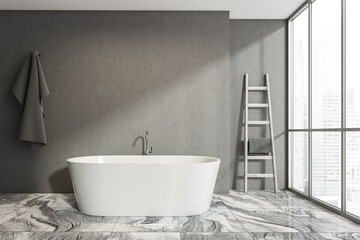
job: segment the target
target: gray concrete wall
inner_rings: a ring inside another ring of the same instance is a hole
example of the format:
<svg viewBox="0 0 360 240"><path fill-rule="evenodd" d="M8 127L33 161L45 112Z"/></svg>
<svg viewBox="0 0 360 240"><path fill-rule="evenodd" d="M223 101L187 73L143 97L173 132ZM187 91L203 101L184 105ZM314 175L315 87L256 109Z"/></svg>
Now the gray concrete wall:
<svg viewBox="0 0 360 240"><path fill-rule="evenodd" d="M286 152L287 104L286 50L286 21L278 20L230 20L230 41L231 87L230 99L231 125L231 142L230 140L231 150L230 157L233 171L232 176L232 187L236 189L243 190L243 178L237 176L243 176L244 163L240 156L243 156L243 116L241 106L243 106L243 81L243 77L245 73L249 73L249 85L264 85L264 80L263 75L268 72L270 76L272 106L277 163L278 185L280 189L286 187L287 170L286 161ZM262 160L249 163L249 173L268 172L272 171L270 162ZM249 181L249 189L273 189L273 184L271 179L254 179ZM251 127L249 130L249 137L255 138L262 137L266 137L264 127ZM256 120L264 119L265 115L263 110L251 110L249 114L249 118ZM261 102L265 100L263 94L259 93L251 93L249 97L249 102Z"/></svg>
<svg viewBox="0 0 360 240"><path fill-rule="evenodd" d="M243 189L243 180L237 176L243 175L242 148L243 136L241 106L243 99L243 74L250 73L250 85L263 85L263 73L270 73L279 181L280 189L286 186L286 66L286 22L263 20L229 20L227 12L34 12L0 11L0 18L0 129L0 192L71 192L72 188L65 161L68 157L99 154L141 154L142 149L141 142L134 144L134 140L149 130L155 154L187 154L217 156L223 159L216 187L216 193L226 193L229 188ZM18 136L21 117L21 109L11 91L17 72L29 52L38 49L51 94L45 101L46 124L48 145L39 149L31 149L29 144L18 141ZM256 179L250 181L249 189L272 188L272 181ZM250 164L250 172L270 171L270 165L259 161ZM251 128L250 136L264 136L264 129ZM252 101L262 101L262 95L256 94L249 99ZM260 119L265 114L258 111L253 113L254 118Z"/></svg>
<svg viewBox="0 0 360 240"><path fill-rule="evenodd" d="M39 12L1 11L0 17L0 192L71 192L72 188L65 161L69 157L100 154L141 154L142 149L141 142L133 145L134 140L148 129L155 154L182 154L205 155L220 157L222 161L215 192L227 192L231 185L229 156L230 151L229 36L229 21L227 12ZM31 149L29 144L19 141L18 136L21 117L21 109L11 90L20 67L30 52L36 49L41 53L40 57L50 92L44 103L48 145L39 149Z"/></svg>

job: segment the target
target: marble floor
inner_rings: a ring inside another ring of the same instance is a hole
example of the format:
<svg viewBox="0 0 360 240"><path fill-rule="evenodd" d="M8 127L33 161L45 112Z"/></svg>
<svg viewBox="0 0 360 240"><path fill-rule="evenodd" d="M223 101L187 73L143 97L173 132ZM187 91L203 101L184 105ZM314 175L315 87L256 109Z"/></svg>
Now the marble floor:
<svg viewBox="0 0 360 240"><path fill-rule="evenodd" d="M234 191L227 195L214 195L210 210L204 214L186 217L97 217L85 215L79 212L76 207L76 202L73 194L0 194L0 240L15 239L25 240L30 239L98 239L110 240L121 239L130 240L134 239L183 240L205 240L216 239L220 240L237 239L295 239L333 239L360 240L360 225L346 219L314 204L288 191L282 191L277 194L265 191L251 191L247 194Z"/></svg>

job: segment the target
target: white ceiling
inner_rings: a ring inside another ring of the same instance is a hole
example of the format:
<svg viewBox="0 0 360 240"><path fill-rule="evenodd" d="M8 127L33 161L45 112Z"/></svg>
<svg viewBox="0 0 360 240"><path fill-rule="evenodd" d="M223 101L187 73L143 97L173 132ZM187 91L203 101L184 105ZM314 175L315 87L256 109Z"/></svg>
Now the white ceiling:
<svg viewBox="0 0 360 240"><path fill-rule="evenodd" d="M306 0L0 0L0 10L141 10L150 11L154 10L167 11L165 10L174 11L230 11L230 19L286 19Z"/></svg>

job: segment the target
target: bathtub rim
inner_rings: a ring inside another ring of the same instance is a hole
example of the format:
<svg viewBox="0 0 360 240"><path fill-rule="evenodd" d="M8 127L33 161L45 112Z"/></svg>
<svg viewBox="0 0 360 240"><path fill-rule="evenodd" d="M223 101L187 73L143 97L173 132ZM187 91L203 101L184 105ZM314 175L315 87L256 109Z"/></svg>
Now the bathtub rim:
<svg viewBox="0 0 360 240"><path fill-rule="evenodd" d="M69 164L102 164L106 165L115 164L113 165L120 164L157 164L164 165L169 164L174 165L176 164L181 165L206 164L210 164L221 163L221 159L216 157L203 156L197 155L86 155L88 156L83 156L67 158L66 161ZM212 161L196 162L171 162L171 159L167 162L145 162L148 160L144 160L144 162L130 162L132 161L126 162L100 162L82 161L78 161L80 160L88 158L92 158L91 157L144 157L142 158L151 157L173 157L196 158L200 158L209 159Z"/></svg>

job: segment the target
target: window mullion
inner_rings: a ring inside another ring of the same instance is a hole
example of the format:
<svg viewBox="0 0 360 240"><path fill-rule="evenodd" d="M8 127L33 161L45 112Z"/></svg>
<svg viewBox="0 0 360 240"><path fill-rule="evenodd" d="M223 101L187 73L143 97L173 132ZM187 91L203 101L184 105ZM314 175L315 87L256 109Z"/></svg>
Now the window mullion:
<svg viewBox="0 0 360 240"><path fill-rule="evenodd" d="M342 199L341 210L342 212L346 212L346 132L343 130L346 129L346 5L346 1L342 0L342 13L341 17L342 25L341 23L342 28L341 35L342 33L341 39L342 39L341 43L342 51L341 58L342 56L341 64L342 62L342 67L341 72L342 70L341 89L341 117L341 126L342 130L341 135L341 190L342 188L341 195L341 201Z"/></svg>
<svg viewBox="0 0 360 240"><path fill-rule="evenodd" d="M309 49L308 50L309 52L308 57L309 59L308 64L308 89L308 128L311 130L312 128L312 3L313 2L309 1L309 11L308 15L309 19L308 25L309 23L308 45ZM313 131L309 131L308 136L308 196L312 198L312 132Z"/></svg>

